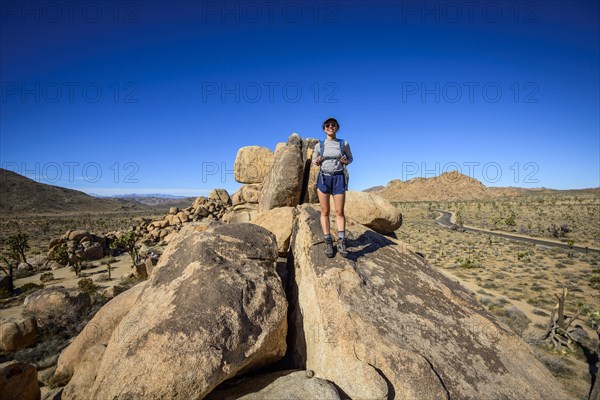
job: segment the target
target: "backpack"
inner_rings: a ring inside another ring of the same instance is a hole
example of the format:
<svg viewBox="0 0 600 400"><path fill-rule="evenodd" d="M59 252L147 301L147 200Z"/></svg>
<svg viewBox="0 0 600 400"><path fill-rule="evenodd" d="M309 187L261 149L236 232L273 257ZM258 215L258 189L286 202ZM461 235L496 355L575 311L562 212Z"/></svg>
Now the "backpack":
<svg viewBox="0 0 600 400"><path fill-rule="evenodd" d="M349 175L346 164L343 164L344 175L345 179L346 191L348 188ZM339 141L340 147L340 151L343 157L345 155L344 151L345 145L345 141L342 139L338 139ZM320 149L320 155L323 156L324 150L324 140L323 140L321 141L320 142L320 146L319 151Z"/></svg>

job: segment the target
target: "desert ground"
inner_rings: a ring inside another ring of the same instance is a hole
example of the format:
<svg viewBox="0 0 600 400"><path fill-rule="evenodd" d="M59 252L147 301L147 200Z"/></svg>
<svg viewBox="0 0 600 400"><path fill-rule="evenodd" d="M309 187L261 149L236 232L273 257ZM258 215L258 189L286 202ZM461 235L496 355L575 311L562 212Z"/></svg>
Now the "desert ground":
<svg viewBox="0 0 600 400"><path fill-rule="evenodd" d="M460 282L474 293L477 299L530 345L536 354L562 382L575 398L587 399L590 382L589 363L596 362L587 354L594 348L595 338L590 316L600 311L600 253L591 251L587 253L531 244L495 237L482 233L465 232L441 227L436 221L440 214L434 210L439 209L453 212L459 224L553 240L565 243L570 239L580 246L599 247L600 217L600 198L586 195L541 195L521 198L443 202L410 202L394 203L403 211L403 226L395 233L413 249L424 255L431 265L437 267L446 275ZM542 339L552 310L557 302L555 296L561 293L563 287L569 289L566 305L567 315L571 316L579 311L582 315L574 322L590 339L590 347L560 354L554 351ZM552 235L552 226L561 226L567 224L570 231L559 239ZM511 214L515 216L516 226L505 221ZM504 219L494 225L493 219L500 217Z"/></svg>
<svg viewBox="0 0 600 400"><path fill-rule="evenodd" d="M395 234L413 250L421 253L430 264L471 290L476 299L526 341L540 360L557 376L574 398L586 399L590 387L591 369L595 362L592 355L596 340L592 326L592 315L600 311L600 253L591 251L587 253L523 243L478 233L463 232L442 227L436 221L440 214L435 209L452 211L460 224L564 242L571 240L577 245L600 248L600 198L585 194L580 196L571 194L528 196L502 199L436 202L408 202L394 203L403 212L403 225ZM34 262L46 256L49 241L64 234L68 229L79 229L97 233L129 229L145 218L155 220L162 215L87 213L83 214L5 217L0 222L2 240L19 231L29 234L28 261ZM121 282L120 277L132 268L127 253L84 264L80 277L67 267L51 271L40 271L16 280L15 287L29 286L31 291L41 286L40 276L45 272L53 273L53 279L42 283L46 287L56 285L78 287L80 279L91 278L95 285L92 290L96 310L108 300L101 294L111 286L120 285L122 290L137 282ZM575 324L587 347L576 346L573 352L556 352L542 340L550 314L563 287L568 289L567 314L581 313ZM40 366L39 379L47 385L45 392L51 390L52 365L70 338L48 335L46 340L41 342L34 348L22 350L11 356ZM27 293L0 302L2 317L16 316L22 311L22 303ZM113 265L112 280L107 279L107 263Z"/></svg>

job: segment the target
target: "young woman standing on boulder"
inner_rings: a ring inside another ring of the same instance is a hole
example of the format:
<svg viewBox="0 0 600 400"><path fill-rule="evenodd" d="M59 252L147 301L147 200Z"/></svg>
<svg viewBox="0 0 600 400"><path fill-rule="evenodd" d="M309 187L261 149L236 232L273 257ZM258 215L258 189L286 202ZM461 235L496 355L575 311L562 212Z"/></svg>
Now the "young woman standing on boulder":
<svg viewBox="0 0 600 400"><path fill-rule="evenodd" d="M345 258L348 254L346 247L344 206L345 202L345 193L347 189L347 175L346 166L351 163L353 159L349 144L345 141L336 137L339 127L337 120L329 117L323 124L323 129L326 135L326 139L317 144L314 149L312 163L320 167L317 182L317 191L321 209L321 215L320 220L326 243L325 253L328 258L334 257L333 241L330 231L330 196L333 196L339 240L337 244L337 250Z"/></svg>

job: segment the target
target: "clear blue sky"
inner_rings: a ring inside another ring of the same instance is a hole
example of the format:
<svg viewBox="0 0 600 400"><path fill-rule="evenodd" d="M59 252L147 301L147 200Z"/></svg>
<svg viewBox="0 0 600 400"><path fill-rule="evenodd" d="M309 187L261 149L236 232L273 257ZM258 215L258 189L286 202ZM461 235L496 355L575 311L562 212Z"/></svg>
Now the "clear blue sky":
<svg viewBox="0 0 600 400"><path fill-rule="evenodd" d="M218 186L233 192L240 186L233 178L232 168L239 147L258 144L272 149L295 131L304 137L324 138L321 122L332 115L342 124L338 136L349 141L356 159L351 166L350 190L360 190L396 179L433 176L456 168L490 186L550 187L558 189L600 187L600 62L599 1L466 2L360 1L197 1L65 2L0 1L0 83L0 165L42 182L99 194L146 193L201 195Z"/></svg>

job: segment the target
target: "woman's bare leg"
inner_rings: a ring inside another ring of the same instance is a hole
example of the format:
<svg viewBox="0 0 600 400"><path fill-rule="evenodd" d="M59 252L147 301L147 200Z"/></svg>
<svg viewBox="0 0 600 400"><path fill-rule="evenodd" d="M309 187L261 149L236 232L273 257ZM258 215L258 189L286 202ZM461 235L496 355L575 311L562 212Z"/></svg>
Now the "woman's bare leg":
<svg viewBox="0 0 600 400"><path fill-rule="evenodd" d="M336 215L336 223L338 232L345 232L345 216L344 212L345 198L345 193L341 194L337 194L333 196L334 200L334 204Z"/></svg>
<svg viewBox="0 0 600 400"><path fill-rule="evenodd" d="M321 214L320 219L323 232L324 235L330 234L330 221L329 217L330 211L330 195L324 193L317 189L317 192L321 208Z"/></svg>

